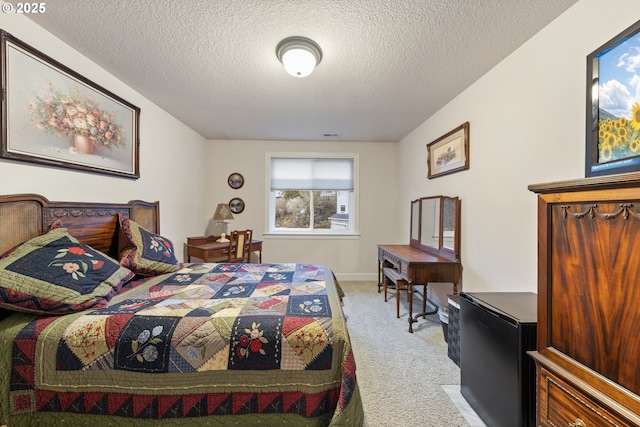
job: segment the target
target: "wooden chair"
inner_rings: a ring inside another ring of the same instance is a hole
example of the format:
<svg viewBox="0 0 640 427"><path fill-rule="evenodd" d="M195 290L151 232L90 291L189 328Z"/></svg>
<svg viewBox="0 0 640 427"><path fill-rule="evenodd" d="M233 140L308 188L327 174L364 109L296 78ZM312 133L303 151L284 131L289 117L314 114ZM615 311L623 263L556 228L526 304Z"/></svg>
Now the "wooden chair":
<svg viewBox="0 0 640 427"><path fill-rule="evenodd" d="M229 237L228 262L231 263L250 263L250 249L252 238L252 232L251 228L246 230L235 230L230 233Z"/></svg>

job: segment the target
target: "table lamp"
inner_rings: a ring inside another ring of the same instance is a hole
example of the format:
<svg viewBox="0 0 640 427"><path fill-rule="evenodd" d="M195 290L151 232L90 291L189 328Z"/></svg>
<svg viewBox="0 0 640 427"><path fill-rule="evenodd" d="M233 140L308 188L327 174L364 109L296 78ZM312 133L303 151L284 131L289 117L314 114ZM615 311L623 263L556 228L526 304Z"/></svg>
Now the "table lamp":
<svg viewBox="0 0 640 427"><path fill-rule="evenodd" d="M215 241L220 242L230 242L226 237L226 220L230 220L234 219L230 209L229 205L225 203L221 203L217 205L213 218L213 219L222 223L222 230L220 238Z"/></svg>

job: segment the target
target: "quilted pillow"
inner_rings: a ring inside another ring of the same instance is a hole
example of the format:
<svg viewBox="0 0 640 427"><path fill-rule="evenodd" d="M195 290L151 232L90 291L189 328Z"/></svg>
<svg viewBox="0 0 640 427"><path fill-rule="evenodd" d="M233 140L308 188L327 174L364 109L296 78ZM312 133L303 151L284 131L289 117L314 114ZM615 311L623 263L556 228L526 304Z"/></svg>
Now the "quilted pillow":
<svg viewBox="0 0 640 427"><path fill-rule="evenodd" d="M133 272L120 266L116 261L86 245L82 244L75 238L69 234L66 228L57 228L47 233L27 241L0 257L0 308L23 312L54 315L71 313L104 306L121 286L133 277Z"/></svg>
<svg viewBox="0 0 640 427"><path fill-rule="evenodd" d="M140 275L151 276L177 271L182 267L176 258L172 242L168 239L147 230L135 222L119 214L120 230L120 265L127 268Z"/></svg>

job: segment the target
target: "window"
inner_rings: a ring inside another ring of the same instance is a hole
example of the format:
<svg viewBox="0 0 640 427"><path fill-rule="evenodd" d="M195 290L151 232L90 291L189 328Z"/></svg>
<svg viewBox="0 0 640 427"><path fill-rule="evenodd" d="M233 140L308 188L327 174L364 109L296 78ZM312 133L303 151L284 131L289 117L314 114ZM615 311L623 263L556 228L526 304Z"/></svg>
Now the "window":
<svg viewBox="0 0 640 427"><path fill-rule="evenodd" d="M356 232L356 191L357 161L356 155L343 155L339 157L320 156L315 154L306 153L299 155L290 155L276 154L268 155L269 208L268 229L270 233L287 234L351 234Z"/></svg>

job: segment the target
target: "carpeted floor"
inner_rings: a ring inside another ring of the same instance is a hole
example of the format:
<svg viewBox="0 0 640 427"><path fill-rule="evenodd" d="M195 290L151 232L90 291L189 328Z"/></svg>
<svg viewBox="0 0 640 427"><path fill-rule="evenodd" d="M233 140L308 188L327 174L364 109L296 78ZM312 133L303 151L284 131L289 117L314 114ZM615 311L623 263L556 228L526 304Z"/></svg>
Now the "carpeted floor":
<svg viewBox="0 0 640 427"><path fill-rule="evenodd" d="M345 293L344 308L356 363L356 371L365 413L365 427L389 427L413 425L431 427L466 427L470 426L444 390L443 385L460 385L460 370L448 357L441 324L436 314L414 324L414 334L408 333L406 293L400 309L401 318L397 319L395 297L391 297L385 304L383 294L378 294L376 282L360 282L339 281ZM421 311L418 303L413 312Z"/></svg>

